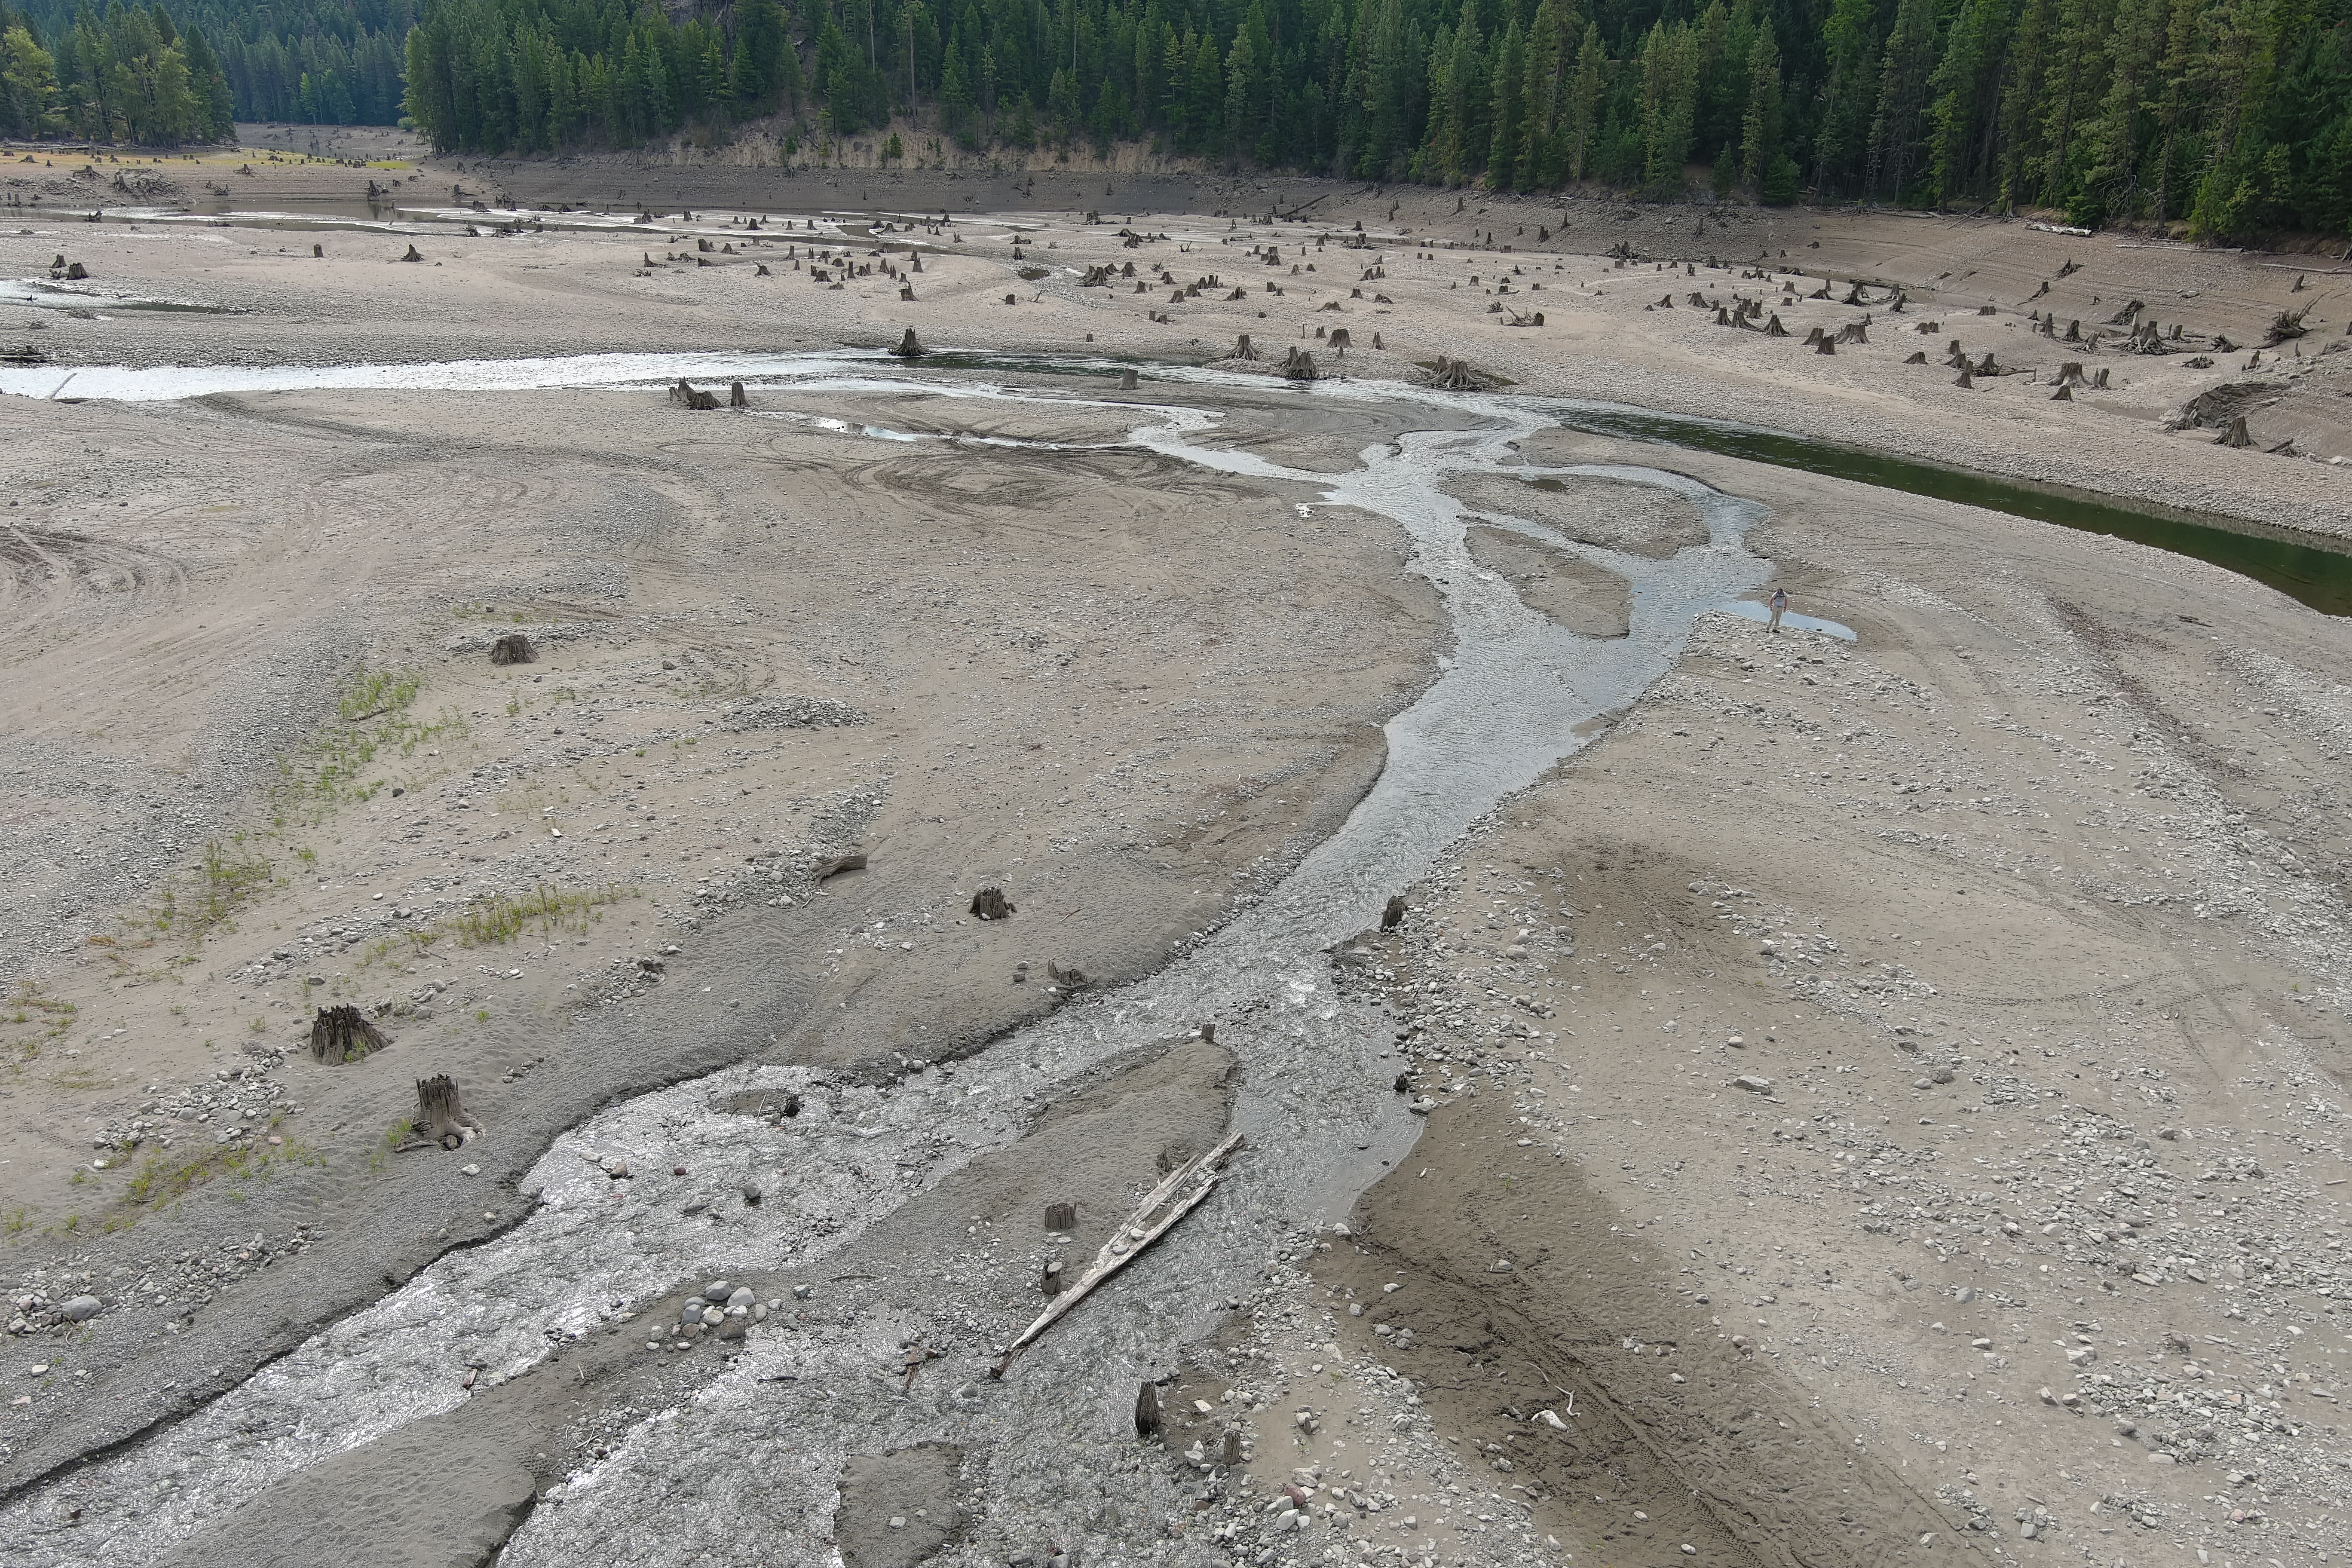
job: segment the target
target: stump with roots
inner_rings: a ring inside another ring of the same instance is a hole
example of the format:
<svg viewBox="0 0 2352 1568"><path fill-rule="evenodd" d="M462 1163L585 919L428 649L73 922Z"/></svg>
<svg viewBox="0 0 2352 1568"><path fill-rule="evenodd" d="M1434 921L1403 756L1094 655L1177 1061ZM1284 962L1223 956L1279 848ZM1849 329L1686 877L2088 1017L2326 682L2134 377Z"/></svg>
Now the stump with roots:
<svg viewBox="0 0 2352 1568"><path fill-rule="evenodd" d="M1244 1460L1244 1441L1239 1429L1228 1428L1223 1435L1220 1455L1221 1463L1228 1470L1237 1469Z"/></svg>
<svg viewBox="0 0 2352 1568"><path fill-rule="evenodd" d="M1231 357L1246 361L1255 361L1259 357L1254 347L1250 334L1244 333L1238 335L1235 348Z"/></svg>
<svg viewBox="0 0 2352 1568"><path fill-rule="evenodd" d="M743 384L739 380L730 382L730 388L729 406L734 408L748 408L748 399Z"/></svg>
<svg viewBox="0 0 2352 1568"><path fill-rule="evenodd" d="M406 253L400 259L404 262L421 262L424 258L412 243L407 248Z"/></svg>
<svg viewBox="0 0 2352 1568"><path fill-rule="evenodd" d="M2245 416L2241 414L2233 418L2218 443L2225 447L2244 448L2253 445Z"/></svg>
<svg viewBox="0 0 2352 1568"><path fill-rule="evenodd" d="M310 1046L314 1058L327 1065L341 1065L364 1057L387 1046L391 1041L354 1006L339 1005L318 1009L312 1026Z"/></svg>
<svg viewBox="0 0 2352 1568"><path fill-rule="evenodd" d="M1156 1385L1149 1381L1140 1384L1135 1405L1135 1425L1139 1438L1150 1438L1159 1435L1161 1426L1161 1412Z"/></svg>
<svg viewBox="0 0 2352 1568"><path fill-rule="evenodd" d="M1903 362L1907 364L1922 364L1926 363L1927 357L1924 351L1916 351Z"/></svg>
<svg viewBox="0 0 2352 1568"><path fill-rule="evenodd" d="M1047 963L1048 979L1060 990L1066 993L1073 993L1089 984L1089 978L1084 971L1075 966L1065 968L1049 960Z"/></svg>
<svg viewBox="0 0 2352 1568"><path fill-rule="evenodd" d="M1353 344L1349 328L1336 328L1331 331L1328 340L1329 345L1336 351L1343 352Z"/></svg>
<svg viewBox="0 0 2352 1568"><path fill-rule="evenodd" d="M969 913L985 921L1003 921L1014 914L1016 907L1008 900L999 887L991 886L981 889L971 902Z"/></svg>
<svg viewBox="0 0 2352 1568"><path fill-rule="evenodd" d="M1865 323L1850 323L1838 333L1837 341L1841 342L1856 343L1865 343L1869 342Z"/></svg>
<svg viewBox="0 0 2352 1568"><path fill-rule="evenodd" d="M1375 350L1384 350L1384 343L1381 333L1376 331L1372 345Z"/></svg>
<svg viewBox="0 0 2352 1568"><path fill-rule="evenodd" d="M323 244L314 243L312 249L313 258L322 258L324 255Z"/></svg>
<svg viewBox="0 0 2352 1568"><path fill-rule="evenodd" d="M914 329L910 326L905 330L900 344L889 352L898 357L912 360L923 357L928 352L919 342ZM1008 295L1008 303L1012 298Z"/></svg>
<svg viewBox="0 0 2352 1568"><path fill-rule="evenodd" d="M761 277L767 277L772 276L771 270L767 265L763 263L755 265L755 276Z"/></svg>
<svg viewBox="0 0 2352 1568"><path fill-rule="evenodd" d="M1975 384L1971 373L1964 366L1952 384L1966 389L1973 389Z"/></svg>
<svg viewBox="0 0 2352 1568"><path fill-rule="evenodd" d="M1768 337L1783 338L1790 335L1781 323L1776 312L1770 316L1763 331Z"/></svg>
<svg viewBox="0 0 2352 1568"><path fill-rule="evenodd" d="M535 648L527 637L520 632L499 636L493 643L489 651L490 662L496 667L535 662Z"/></svg>
<svg viewBox="0 0 2352 1568"><path fill-rule="evenodd" d="M1140 384L1138 372L1131 367L1122 370L1119 386L1119 390L1137 390Z"/></svg>
<svg viewBox="0 0 2352 1568"><path fill-rule="evenodd" d="M714 410L720 406L715 395L692 386L686 379L681 378L670 390L671 401L689 410L701 411Z"/></svg>
<svg viewBox="0 0 2352 1568"><path fill-rule="evenodd" d="M2081 362L2063 362L2059 372L2058 381L2062 385L2069 383L2084 381L2084 368Z"/></svg>
<svg viewBox="0 0 2352 1568"><path fill-rule="evenodd" d="M1820 354L1832 355L1835 354L1836 340L1824 332L1819 339L1815 345L1816 352Z"/></svg>
<svg viewBox="0 0 2352 1568"><path fill-rule="evenodd" d="M1807 347L1816 346L1822 339L1824 335L1824 329L1817 325L1810 329L1804 342Z"/></svg>
<svg viewBox="0 0 2352 1568"><path fill-rule="evenodd" d="M2070 384L2062 382L2053 395L2051 401L2074 401Z"/></svg>
<svg viewBox="0 0 2352 1568"><path fill-rule="evenodd" d="M1387 901L1381 919L1381 930L1384 931L1392 931L1400 925L1407 910L1407 904L1402 895L1392 895Z"/></svg>
<svg viewBox="0 0 2352 1568"><path fill-rule="evenodd" d="M1075 1231L1077 1224L1076 1211L1074 1203L1057 1202L1046 1205L1044 1219L1044 1228L1049 1232L1065 1233Z"/></svg>
<svg viewBox="0 0 2352 1568"><path fill-rule="evenodd" d="M2105 366L2095 372L2091 384L2094 389L2108 389L2110 371Z"/></svg>
<svg viewBox="0 0 2352 1568"><path fill-rule="evenodd" d="M455 1149L482 1134L483 1126L462 1108L457 1085L446 1074L417 1081L418 1109L414 1123L421 1140L438 1143L446 1149Z"/></svg>
<svg viewBox="0 0 2352 1568"><path fill-rule="evenodd" d="M1311 353L1294 348L1283 365L1282 373L1286 379L1297 382L1313 382L1320 377Z"/></svg>

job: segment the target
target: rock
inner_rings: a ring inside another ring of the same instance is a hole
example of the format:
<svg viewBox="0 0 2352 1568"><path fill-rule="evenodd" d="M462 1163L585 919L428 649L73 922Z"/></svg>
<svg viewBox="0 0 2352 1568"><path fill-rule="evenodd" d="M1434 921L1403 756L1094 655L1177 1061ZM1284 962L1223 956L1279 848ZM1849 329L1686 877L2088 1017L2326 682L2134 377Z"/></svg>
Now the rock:
<svg viewBox="0 0 2352 1568"><path fill-rule="evenodd" d="M724 1301L730 1294L734 1287L730 1281L722 1279L713 1280L705 1286L702 1294L706 1300L713 1301Z"/></svg>
<svg viewBox="0 0 2352 1568"><path fill-rule="evenodd" d="M739 1286L726 1298L726 1303L729 1308L749 1307L754 1303L755 1294L749 1286Z"/></svg>
<svg viewBox="0 0 2352 1568"><path fill-rule="evenodd" d="M726 1321L726 1314L721 1308L715 1306L707 1306L699 1315L701 1322L707 1327L718 1327Z"/></svg>
<svg viewBox="0 0 2352 1568"><path fill-rule="evenodd" d="M478 1164L470 1163L461 1167L461 1173L468 1176L478 1175L480 1168Z"/></svg>
<svg viewBox="0 0 2352 1568"><path fill-rule="evenodd" d="M1769 1079L1749 1075L1740 1075L1729 1079L1730 1087L1755 1093L1768 1095L1771 1092L1772 1085Z"/></svg>
<svg viewBox="0 0 2352 1568"><path fill-rule="evenodd" d="M69 1321L78 1322L86 1321L97 1315L102 1308L100 1300L91 1295L79 1295L67 1300L60 1309L64 1316Z"/></svg>

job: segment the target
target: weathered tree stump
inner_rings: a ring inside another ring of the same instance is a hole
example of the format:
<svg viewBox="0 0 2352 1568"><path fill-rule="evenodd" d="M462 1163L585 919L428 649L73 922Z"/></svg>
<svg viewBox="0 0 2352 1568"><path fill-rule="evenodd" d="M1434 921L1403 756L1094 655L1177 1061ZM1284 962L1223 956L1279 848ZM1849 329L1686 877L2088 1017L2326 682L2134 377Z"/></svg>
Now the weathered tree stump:
<svg viewBox="0 0 2352 1568"><path fill-rule="evenodd" d="M2218 443L2227 447L2243 448L2253 445L2244 415L2238 415L2231 422Z"/></svg>
<svg viewBox="0 0 2352 1568"><path fill-rule="evenodd" d="M1214 1044L1216 1025L1213 1022L1203 1022L1199 1027L1200 1037L1204 1044Z"/></svg>
<svg viewBox="0 0 2352 1568"><path fill-rule="evenodd" d="M313 258L322 258L324 254L323 245L320 243L314 243L312 248Z"/></svg>
<svg viewBox="0 0 2352 1568"><path fill-rule="evenodd" d="M1015 911L1015 907L1007 900L1000 888L992 886L981 889L972 900L969 912L984 921L1001 921L1010 918Z"/></svg>
<svg viewBox="0 0 2352 1568"><path fill-rule="evenodd" d="M1137 390L1140 384L1138 372L1131 367L1122 370L1119 386L1119 390Z"/></svg>
<svg viewBox="0 0 2352 1568"><path fill-rule="evenodd" d="M1964 366L1952 384L1966 389L1974 389L1974 381L1970 371Z"/></svg>
<svg viewBox="0 0 2352 1568"><path fill-rule="evenodd" d="M520 633L503 634L494 641L489 651L489 658L493 666L506 666L535 662L535 648L527 637Z"/></svg>
<svg viewBox="0 0 2352 1568"><path fill-rule="evenodd" d="M1903 362L1907 364L1922 364L1926 363L1927 357L1924 351L1916 351Z"/></svg>
<svg viewBox="0 0 2352 1568"><path fill-rule="evenodd" d="M1777 313L1772 313L1763 331L1768 337L1783 338L1790 335L1781 323Z"/></svg>
<svg viewBox="0 0 2352 1568"><path fill-rule="evenodd" d="M1251 335L1246 333L1238 334L1235 349L1230 357L1242 360L1255 361L1259 356L1254 347Z"/></svg>
<svg viewBox="0 0 2352 1568"><path fill-rule="evenodd" d="M2073 401L2073 395L2070 384L2062 382L2053 395L2050 400L2054 401Z"/></svg>
<svg viewBox="0 0 2352 1568"><path fill-rule="evenodd" d="M1373 346L1375 350L1384 350L1384 344L1381 334L1376 331L1373 341ZM1541 324L1540 315L1538 315L1538 325Z"/></svg>
<svg viewBox="0 0 2352 1568"><path fill-rule="evenodd" d="M1835 354L1836 340L1824 332L1815 344L1816 353L1820 354Z"/></svg>
<svg viewBox="0 0 2352 1568"><path fill-rule="evenodd" d="M686 379L681 378L670 390L671 401L689 410L699 411L716 410L719 405L715 395L692 386Z"/></svg>
<svg viewBox="0 0 2352 1568"><path fill-rule="evenodd" d="M1311 353L1294 350L1293 357L1286 361L1283 368L1283 374L1289 380L1299 382L1311 382L1320 378Z"/></svg>
<svg viewBox="0 0 2352 1568"><path fill-rule="evenodd" d="M1391 896L1386 902L1381 920L1381 930L1384 931L1392 931L1400 925L1407 910L1407 903L1402 894Z"/></svg>
<svg viewBox="0 0 2352 1568"><path fill-rule="evenodd" d="M914 329L910 326L906 328L900 344L890 352L895 355L903 359L912 360L923 357L927 352L919 342ZM1007 303L1012 302L1012 296L1007 296Z"/></svg>
<svg viewBox="0 0 2352 1568"><path fill-rule="evenodd" d="M2095 389L2108 389L2110 371L2105 367L2102 367L2095 372L2091 384Z"/></svg>
<svg viewBox="0 0 2352 1568"><path fill-rule="evenodd" d="M358 1059L387 1046L391 1041L354 1006L339 1005L318 1009L313 1022L310 1045L314 1058L327 1065L340 1065Z"/></svg>
<svg viewBox="0 0 2352 1568"><path fill-rule="evenodd" d="M1049 1259L1043 1264L1040 1279L1041 1293L1049 1296L1057 1295L1065 1286L1064 1262L1059 1259Z"/></svg>
<svg viewBox="0 0 2352 1568"><path fill-rule="evenodd" d="M1075 966L1064 968L1049 960L1047 963L1048 978L1064 993L1074 993L1089 984L1089 977L1080 969Z"/></svg>
<svg viewBox="0 0 2352 1568"><path fill-rule="evenodd" d="M1238 1429L1228 1428L1224 1434L1221 1448L1220 1458L1223 1467L1229 1469L1236 1468L1244 1461L1244 1445L1242 1436Z"/></svg>
<svg viewBox="0 0 2352 1568"><path fill-rule="evenodd" d="M1135 1425L1139 1438L1153 1438L1160 1433L1161 1426L1161 1411L1156 1385L1148 1380L1140 1384L1135 1402Z"/></svg>
<svg viewBox="0 0 2352 1568"><path fill-rule="evenodd" d="M457 1083L446 1074L417 1081L418 1109L415 1123L420 1136L452 1150L482 1134L483 1129L479 1121L463 1110Z"/></svg>
<svg viewBox="0 0 2352 1568"><path fill-rule="evenodd" d="M1328 341L1330 346L1336 351L1343 352L1353 344L1349 328L1336 328L1331 331Z"/></svg>
<svg viewBox="0 0 2352 1568"><path fill-rule="evenodd" d="M1070 1232L1076 1228L1076 1211L1074 1204L1064 1202L1047 1205L1045 1213L1044 1228L1050 1232Z"/></svg>
<svg viewBox="0 0 2352 1568"><path fill-rule="evenodd" d="M400 259L404 262L421 262L424 258L413 244L407 247L406 253Z"/></svg>
<svg viewBox="0 0 2352 1568"><path fill-rule="evenodd" d="M735 408L748 407L748 399L743 384L738 380L730 382L730 389L729 406Z"/></svg>

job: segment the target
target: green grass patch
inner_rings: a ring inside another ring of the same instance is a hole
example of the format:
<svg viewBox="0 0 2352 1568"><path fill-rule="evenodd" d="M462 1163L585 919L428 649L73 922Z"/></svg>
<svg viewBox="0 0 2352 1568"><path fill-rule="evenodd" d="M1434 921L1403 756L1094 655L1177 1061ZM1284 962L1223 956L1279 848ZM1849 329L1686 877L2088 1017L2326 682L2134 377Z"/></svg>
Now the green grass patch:
<svg viewBox="0 0 2352 1568"><path fill-rule="evenodd" d="M584 891L570 891L542 883L530 893L517 898L495 893L478 898L456 913L441 917L430 925L373 941L362 954L362 965L385 959L404 942L418 957L431 951L436 942L451 941L463 947L502 945L530 932L548 938L564 934L583 934L603 918L602 909L639 894L634 885L612 884Z"/></svg>
<svg viewBox="0 0 2352 1568"><path fill-rule="evenodd" d="M419 745L465 734L465 721L453 710L445 709L429 721L411 711L421 687L421 677L414 671L360 667L348 673L336 689L334 715L311 736L297 755L283 760L272 799L274 826L282 827L292 822L314 822L333 806L369 799L392 781L380 775L382 763L412 756Z"/></svg>

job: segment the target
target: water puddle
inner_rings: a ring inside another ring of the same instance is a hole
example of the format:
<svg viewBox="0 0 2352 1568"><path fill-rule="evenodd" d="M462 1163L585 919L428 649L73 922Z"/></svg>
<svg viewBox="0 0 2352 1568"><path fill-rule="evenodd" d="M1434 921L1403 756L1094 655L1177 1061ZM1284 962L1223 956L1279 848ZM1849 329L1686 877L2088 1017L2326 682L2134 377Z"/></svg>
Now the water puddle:
<svg viewBox="0 0 2352 1568"><path fill-rule="evenodd" d="M1119 1055L1210 1018L1241 1065L1234 1121L1249 1143L1216 1195L1124 1279L1060 1323L1003 1383L983 1377L993 1346L961 1342L915 1401L872 1373L906 1338L940 1333L929 1308L837 1283L793 1331L754 1334L681 1411L653 1413L525 1523L504 1549L507 1564L833 1559L825 1534L845 1454L939 1438L963 1444L992 1499L1032 1498L1079 1473L1110 1473L1134 1387L1255 1289L1262 1263L1318 1219L1335 1217L1412 1146L1421 1126L1390 1086L1397 1069L1385 1017L1339 993L1349 942L1487 813L1570 754L1670 668L1699 616L1764 583L1769 567L1740 542L1765 509L1680 475L1612 464L1532 471L1664 487L1690 500L1706 521L1706 541L1657 561L1582 547L1633 585L1630 636L1580 638L1524 605L1512 585L1474 565L1464 540L1468 512L1442 488L1462 475L1529 474L1516 445L1558 418L1536 403L1349 383L1321 383L1300 396L1379 408L1400 431L1339 474L1296 469L1252 452L1202 444L1221 424L1218 395L1270 391L1265 379L1178 369L1134 402L1016 391L983 379L912 373L880 356L708 355L315 370L81 372L141 398L320 386L472 390L530 385L656 386L683 375L824 392L930 395L944 424L959 403L1092 408L1130 422L1127 444L1207 470L1311 487L1320 500L1389 519L1410 541L1409 567L1438 590L1454 640L1441 677L1387 725L1388 765L1340 828L1255 903L1149 978L1060 1011L957 1067L955 1116L941 1119L938 1088L853 1091L792 1068L734 1069L610 1108L550 1149L526 1184L541 1205L513 1233L452 1257L155 1437L19 1498L0 1518L26 1565L87 1561L80 1541L37 1529L68 1506L104 1521L123 1560L148 1559L287 1476L459 1399L449 1384L453 1344L505 1377L682 1279L739 1276L835 1254L878 1215L1024 1132L1028 1095L1048 1100ZM768 1202L758 1224L714 1227L681 1215L674 1183L656 1202L616 1201L588 1159L614 1149L651 1163L688 1163L717 1196L745 1170L813 1169L808 1126L711 1114L713 1090L774 1078L859 1133L830 1157L866 1162L898 1178ZM853 438L1020 441L975 432L923 438L814 413L796 415ZM583 1049L625 1020L583 1017ZM789 1418L778 1409L783 1383L799 1391ZM984 1271L974 1294L1002 1294Z"/></svg>
<svg viewBox="0 0 2352 1568"><path fill-rule="evenodd" d="M236 313L226 307L195 302L115 293L34 279L0 279L0 302L40 309L66 310L97 310L110 312L152 311L227 314Z"/></svg>
<svg viewBox="0 0 2352 1568"><path fill-rule="evenodd" d="M1840 623L1789 611L1783 614L1782 624L1787 630L1821 633L1847 642L1857 642L1859 637L1853 629ZM1763 624L1769 624L1770 613L1767 605L1752 600L1734 599L1717 605L1713 608Z"/></svg>

